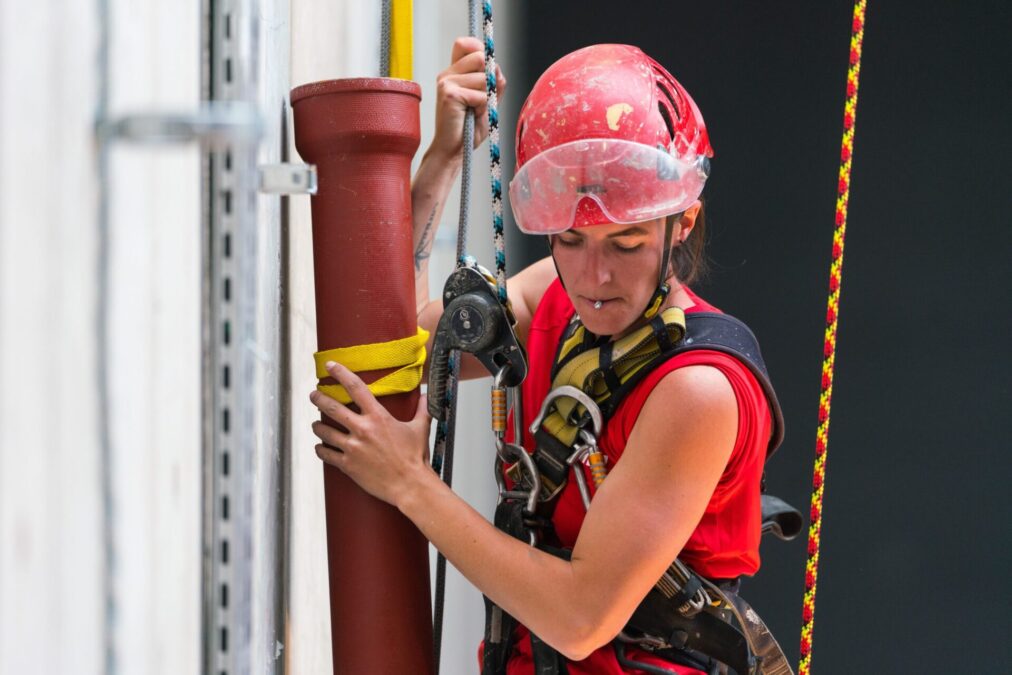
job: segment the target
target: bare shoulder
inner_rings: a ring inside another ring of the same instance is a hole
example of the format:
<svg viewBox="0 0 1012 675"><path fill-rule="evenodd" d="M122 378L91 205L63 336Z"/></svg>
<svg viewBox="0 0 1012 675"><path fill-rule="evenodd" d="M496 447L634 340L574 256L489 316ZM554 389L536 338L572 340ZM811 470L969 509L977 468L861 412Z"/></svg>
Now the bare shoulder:
<svg viewBox="0 0 1012 675"><path fill-rule="evenodd" d="M638 455L640 459L655 467L657 461L678 463L681 472L694 471L707 483L719 476L732 452L737 435L738 413L735 394L725 375L712 366L696 365L677 369L664 376L649 395L632 430L623 462Z"/></svg>
<svg viewBox="0 0 1012 675"><path fill-rule="evenodd" d="M616 462L595 496L573 552L574 561L580 556L605 570L620 570L630 579L646 580L646 588L679 553L704 513L733 450L737 432L737 407L731 385L718 369L708 366L687 366L666 374L650 393L633 427L620 460ZM638 586L633 596L642 599L643 589Z"/></svg>
<svg viewBox="0 0 1012 675"><path fill-rule="evenodd" d="M717 368L707 365L693 365L675 369L664 376L657 384L647 398L641 414L651 415L658 412L663 412L663 416L675 420L686 417L692 418L700 414L719 414L737 410L737 405L733 389L726 376Z"/></svg>
<svg viewBox="0 0 1012 675"><path fill-rule="evenodd" d="M536 309L541 299L551 283L557 278L557 272L550 255L534 263L510 278L508 288L514 312L517 319L517 331L522 342L526 343L528 333Z"/></svg>

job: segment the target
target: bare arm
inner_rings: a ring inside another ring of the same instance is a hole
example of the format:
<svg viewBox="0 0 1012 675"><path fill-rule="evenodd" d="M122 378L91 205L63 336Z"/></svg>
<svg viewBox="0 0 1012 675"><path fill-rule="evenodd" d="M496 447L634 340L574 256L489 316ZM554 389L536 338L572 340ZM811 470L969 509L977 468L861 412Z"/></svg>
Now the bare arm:
<svg viewBox="0 0 1012 675"><path fill-rule="evenodd" d="M447 196L452 188L462 165L462 132L467 111L470 107L475 113L474 147L479 146L488 135L486 80L484 72L484 46L477 38L463 37L457 39L452 46L450 66L437 76L436 111L435 131L430 147L426 150L412 183L413 233L416 292L416 310L420 316L429 303L428 264L434 238L439 225ZM505 78L497 72L497 94L502 97L506 86Z"/></svg>
<svg viewBox="0 0 1012 675"><path fill-rule="evenodd" d="M422 158L412 184L413 234L413 242L416 300L416 310L420 318L430 302L429 279L429 260L433 243L440 221L447 196L452 188L460 169L462 161L459 152L448 156L430 148ZM422 326L428 330L433 330L435 326Z"/></svg>
<svg viewBox="0 0 1012 675"><path fill-rule="evenodd" d="M733 448L737 429L737 406L731 386L718 370L703 365L678 369L661 380L644 405L622 457L595 496L569 561L559 560L499 531L444 485L426 463L428 420L422 403L412 423L386 422L388 415L353 374L339 366L330 371L349 390L364 412L360 415L316 395L317 406L351 431L346 435L321 425L314 427L323 440L344 450L343 454L317 445L318 455L346 473L370 493L398 507L465 576L496 603L569 658L579 660L614 637L661 574L681 550L702 515Z"/></svg>

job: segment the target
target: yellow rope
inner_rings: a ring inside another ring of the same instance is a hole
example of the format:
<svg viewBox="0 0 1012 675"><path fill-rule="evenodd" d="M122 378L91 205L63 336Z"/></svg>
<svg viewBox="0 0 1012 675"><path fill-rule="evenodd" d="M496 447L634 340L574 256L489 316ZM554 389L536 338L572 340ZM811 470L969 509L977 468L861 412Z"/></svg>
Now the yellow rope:
<svg viewBox="0 0 1012 675"><path fill-rule="evenodd" d="M413 0L392 0L391 7L390 30L390 77L408 80L413 79Z"/></svg>
<svg viewBox="0 0 1012 675"><path fill-rule="evenodd" d="M803 606L803 621L801 633L799 675L810 675L811 663L823 504L833 379L844 249L858 94L858 90L865 19L866 0L856 0L854 8L842 141L834 235L824 342L824 352L816 445L816 457L813 474L813 486Z"/></svg>
<svg viewBox="0 0 1012 675"><path fill-rule="evenodd" d="M426 354L426 349L429 333L420 327L416 335L393 341L333 349L314 353L317 378L330 377L325 366L328 361L339 362L353 372L371 371L392 368L399 368L369 384L368 388L376 397L412 391L420 385ZM326 385L317 386L319 391L345 404L351 403L351 399L344 387L338 384Z"/></svg>

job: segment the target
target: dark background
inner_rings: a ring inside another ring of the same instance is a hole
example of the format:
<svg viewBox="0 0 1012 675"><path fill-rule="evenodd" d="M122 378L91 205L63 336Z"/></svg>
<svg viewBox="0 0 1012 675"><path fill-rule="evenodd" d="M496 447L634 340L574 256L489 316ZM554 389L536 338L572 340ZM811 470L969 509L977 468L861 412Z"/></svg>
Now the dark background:
<svg viewBox="0 0 1012 675"><path fill-rule="evenodd" d="M1012 295L1009 170L1012 10L1003 2L906 2L871 0L867 10L828 461L813 668L818 673L1007 672L1012 658L1010 609L1009 440L1011 435L1009 338ZM787 417L787 441L768 466L769 490L808 512L820 376L821 354L852 10L851 1L709 2L557 0L524 4L525 68L509 75L512 97L525 96L536 76L561 55L594 42L624 42L638 45L675 73L702 109L716 153L706 193L712 273L696 290L713 303L748 322L757 334ZM764 541L762 570L742 591L769 623L793 662L797 663L805 555L805 533L794 542ZM517 268L547 251L539 240L515 236L511 261Z"/></svg>

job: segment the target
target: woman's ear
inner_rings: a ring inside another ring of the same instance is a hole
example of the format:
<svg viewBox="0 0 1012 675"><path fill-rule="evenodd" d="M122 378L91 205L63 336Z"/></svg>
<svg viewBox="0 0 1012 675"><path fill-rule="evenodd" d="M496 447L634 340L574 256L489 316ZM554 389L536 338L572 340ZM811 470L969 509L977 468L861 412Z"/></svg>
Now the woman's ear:
<svg viewBox="0 0 1012 675"><path fill-rule="evenodd" d="M682 243L687 239L695 225L699 213L702 207L701 200L697 200L684 211L676 227L674 234L674 238L677 242Z"/></svg>

